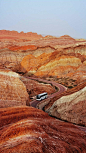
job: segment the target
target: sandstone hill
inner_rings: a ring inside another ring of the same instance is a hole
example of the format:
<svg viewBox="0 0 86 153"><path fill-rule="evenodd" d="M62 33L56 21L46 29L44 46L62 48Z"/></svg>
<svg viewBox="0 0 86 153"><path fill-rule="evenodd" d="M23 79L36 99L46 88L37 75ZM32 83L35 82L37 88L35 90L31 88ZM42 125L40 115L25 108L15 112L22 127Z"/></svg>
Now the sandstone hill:
<svg viewBox="0 0 86 153"><path fill-rule="evenodd" d="M83 82L79 84L75 87L71 89L67 89L67 90L60 94L56 94L55 96L50 98L51 99L46 99L45 101L41 101L37 106L37 108L41 109L48 113L49 115L65 121L72 122L72 123L84 126L86 126L86 81L83 81Z"/></svg>
<svg viewBox="0 0 86 153"><path fill-rule="evenodd" d="M84 87L84 88L76 92L73 92L75 93L69 95L63 96L61 98L54 102L54 103L51 107L49 111L49 115L51 115L61 119L67 121L77 124L81 125L86 126L86 87Z"/></svg>
<svg viewBox="0 0 86 153"><path fill-rule="evenodd" d="M55 81L59 82L63 84L68 87L73 87L79 83L84 80L86 80L86 40L82 40L80 41L73 38L67 35L62 36L57 38L58 37L47 36L38 38L34 40L33 36L39 36L36 34L34 34L30 32L28 33L22 33L24 32L19 33L16 31L14 31L0 30L0 68L3 69L9 69L13 71L18 73L30 75L34 75L37 77L41 77L45 78L54 79L55 77ZM6 40L4 37L6 35L8 35L8 37L12 36L13 37L18 36L19 39L14 39L16 38L11 39L7 38ZM29 41L25 38L23 42L23 38L28 36L32 36L32 40ZM21 40L20 36L23 36ZM3 38L1 37L3 34Z"/></svg>
<svg viewBox="0 0 86 153"><path fill-rule="evenodd" d="M14 72L7 70L0 70L0 108L10 107L15 106L20 106L22 105L26 106L26 102L28 101L29 96L27 92L26 88L22 81L20 79L18 74Z"/></svg>
<svg viewBox="0 0 86 153"><path fill-rule="evenodd" d="M16 106L20 106L24 105L24 106L28 105L31 100L31 98L33 98L38 94L42 93L43 92L48 92L46 93L51 94L55 92L56 92L55 88L50 85L51 84L46 84L40 83L36 81L32 80L22 77L16 73L6 69L4 70L5 69L0 69L0 108L3 108Z"/></svg>
<svg viewBox="0 0 86 153"><path fill-rule="evenodd" d="M0 67L3 68L9 68L14 71L21 73L30 72L28 73L33 74L38 77L51 76L55 76L58 78L64 77L69 78L71 77L77 80L84 80L86 77L85 78L86 72L85 66L86 58L86 42L85 40L79 41L67 35L65 35L58 38L49 36L47 37L43 37L39 39L39 38L36 40L35 41L33 37L32 40L28 41L25 38L23 42L20 38L19 36L19 39L0 39ZM22 35L23 37L29 35L29 32L28 34L22 33L24 32L19 33L15 31L11 31L1 30L0 33L0 37L2 34L4 38L5 34L8 34L8 38L11 34L13 36L17 35L21 36ZM34 35L33 32L31 36ZM84 67L84 71L83 69Z"/></svg>
<svg viewBox="0 0 86 153"><path fill-rule="evenodd" d="M86 153L86 128L81 126L86 126L86 40L82 39L75 39L67 35L59 37L47 36L44 37L35 33L30 32L26 33L22 32L19 33L16 31L0 30L0 120L0 152L6 153L11 152L38 152L43 152L47 153L54 152L59 152L66 153L73 152ZM37 104L37 109L29 106L30 102L34 99L36 99L36 95L43 92L47 92L50 97L44 100ZM57 88L51 84L42 82L43 81L37 81L37 79L43 79L49 81L54 81L54 83L59 83L65 86L67 90L63 92L58 94L59 88ZM43 110L37 110L41 108ZM72 124L78 124L79 126ZM54 95L52 98L52 93Z"/></svg>
<svg viewBox="0 0 86 153"><path fill-rule="evenodd" d="M86 60L86 56L84 55L77 54L76 56L75 52L73 55L69 53L68 55L67 53L65 54L63 53L62 55L60 54L56 51L55 51L51 53L44 53L39 56L36 57L30 54L30 55L25 56L21 62L21 64L19 70L20 71L24 73L33 74L38 77L49 77L66 78L70 78L75 80L79 80L79 82L86 79L86 63L85 65Z"/></svg>
<svg viewBox="0 0 86 153"><path fill-rule="evenodd" d="M0 123L0 152L7 153L11 152L12 153L21 153L19 152L26 153L26 152L33 153L31 152L38 153L45 153L58 152L67 153L71 152L71 153L75 152L84 153L86 152L86 133L79 128L79 127L69 123L67 123L60 121L48 116L48 114L42 111L35 108L30 107L26 107L22 106L24 107L12 107L8 108L0 109L0 114L1 118Z"/></svg>
<svg viewBox="0 0 86 153"><path fill-rule="evenodd" d="M26 40L24 39L29 40L34 40L42 38L42 35L39 35L36 33L29 32L25 33L22 31L19 33L18 32L13 30L14 31L4 30L0 30L0 39L21 39Z"/></svg>

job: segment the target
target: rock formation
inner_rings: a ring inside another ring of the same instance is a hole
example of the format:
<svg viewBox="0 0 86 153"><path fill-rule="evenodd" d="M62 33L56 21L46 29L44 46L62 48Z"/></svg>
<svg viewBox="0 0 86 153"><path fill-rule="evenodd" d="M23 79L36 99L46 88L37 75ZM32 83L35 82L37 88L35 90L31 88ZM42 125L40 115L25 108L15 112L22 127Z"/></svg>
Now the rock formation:
<svg viewBox="0 0 86 153"><path fill-rule="evenodd" d="M58 38L49 36L45 37L41 37L41 39L34 40L34 37L32 40L34 41L26 41L30 39L25 38L26 37L35 36L38 34L29 33L25 34L24 32L19 33L15 31L11 31L1 30L0 33L0 68L3 69L10 69L13 71L20 73L28 73L26 74L31 75L33 74L38 77L50 77L54 78L54 77L58 78L55 80L58 82L60 78L61 80L62 85L64 79L72 81L70 85L69 81L64 81L64 85L68 87L73 87L72 83L73 85L75 80L75 85L86 79L86 40L81 40L83 41L76 40L71 37L67 35L62 36ZM13 37L17 36L19 38L17 39L4 39L4 36ZM3 34L3 40L1 37Z"/></svg>
<svg viewBox="0 0 86 153"><path fill-rule="evenodd" d="M0 123L0 152L7 153L11 152L12 153L18 153L22 152L23 153L27 152L32 153L32 152L37 153L49 153L53 152L55 153L59 152L66 153L72 152L71 153L75 152L84 153L86 152L86 133L83 131L77 126L73 125L73 124L60 121L48 116L48 114L40 110L30 107L12 107L10 108L6 108L0 109L0 114L1 118Z"/></svg>
<svg viewBox="0 0 86 153"><path fill-rule="evenodd" d="M20 47L16 46L8 47L9 50L14 51L23 51L23 52L27 50L31 50L30 51L38 49L37 48L37 47L33 45L30 45L26 46L18 46Z"/></svg>
<svg viewBox="0 0 86 153"><path fill-rule="evenodd" d="M22 32L18 33L17 31L0 30L0 152L7 153L27 152L32 153L32 152L41 153L59 152L64 153L74 152L85 153L86 151L86 128L71 124L73 123L79 125L86 126L86 40L83 39L77 40L67 35L59 37L47 36L44 37L35 33L30 32L26 33ZM35 99L37 94L41 93L46 91L49 95L48 98L38 103ZM65 90L60 91L60 88L57 89L55 85L56 83L60 83L68 88L63 87ZM33 108L28 105L32 103L35 107L36 103L38 109ZM47 80L47 84L45 84L41 81L36 81L38 77L39 80ZM53 85L49 84L49 80L51 81L55 81ZM37 110L41 108L43 110ZM53 117L49 117L50 114ZM63 119L65 121L59 121ZM54 118L59 118L59 120ZM68 122L73 122L71 123L66 123ZM45 112L41 111L44 110Z"/></svg>
<svg viewBox="0 0 86 153"><path fill-rule="evenodd" d="M85 66L86 56L86 40L81 40L83 41L76 40L71 37L67 35L62 36L58 38L56 37L46 36L48 37L43 37L33 33L29 32L30 33L25 33L23 32L19 33L15 31L12 31L0 30L0 67L3 68L9 68L14 71L21 73L29 72L30 73L34 74L39 77L39 76L43 77L44 76L57 76L59 79L62 75L62 77L72 77L78 80L78 76L80 76L80 73L84 74L85 77L85 73L83 73L83 70L77 70L80 65L81 66L83 62L84 67ZM10 37L14 37L11 39L5 39L4 36ZM13 38L17 35L18 39ZM85 78L81 79L83 77L81 76L80 80L82 80ZM29 41L28 37L32 39ZM37 39L33 39L36 37L37 35ZM77 71L77 76L76 75L76 69ZM3 35L3 40L2 38Z"/></svg>
<svg viewBox="0 0 86 153"><path fill-rule="evenodd" d="M56 51L52 53L44 53L41 55L37 57L33 56L34 55L29 55L25 56L21 62L21 68L20 66L21 72L28 72L40 77L41 75L41 77L46 76L57 76L57 78L64 77L72 77L72 75L75 76L79 69L80 69L80 73L83 73L83 68L81 69L79 68L80 66L85 67L86 67L85 64L82 66L82 58L77 57L68 55L60 55L60 57L57 51ZM77 77L74 78L78 79ZM78 76L80 77L79 74ZM84 78L83 76L83 78L82 81Z"/></svg>
<svg viewBox="0 0 86 153"><path fill-rule="evenodd" d="M0 39L25 39L34 40L42 38L42 35L39 35L36 33L29 32L25 33L23 31L19 33L16 31L2 30L0 30Z"/></svg>
<svg viewBox="0 0 86 153"><path fill-rule="evenodd" d="M86 87L85 87L79 91L72 94L66 96L62 96L61 98L54 102L54 103L50 109L49 114L51 114L51 115L61 119L64 120L66 120L73 123L82 125L86 126Z"/></svg>
<svg viewBox="0 0 86 153"><path fill-rule="evenodd" d="M81 83L77 86L71 89L69 89L63 93L58 95L51 99L47 101L46 99L46 104L48 105L44 106L41 102L38 107L41 108L41 104L43 109L43 106L45 111L48 113L49 113L49 115L56 117L62 120L68 121L73 123L81 125L86 126L86 81L82 82L84 83Z"/></svg>
<svg viewBox="0 0 86 153"><path fill-rule="evenodd" d="M14 72L7 70L0 70L0 108L6 107L19 106L23 105L26 106L26 102L28 101L29 96L26 90L26 88L22 81L20 79L18 74Z"/></svg>

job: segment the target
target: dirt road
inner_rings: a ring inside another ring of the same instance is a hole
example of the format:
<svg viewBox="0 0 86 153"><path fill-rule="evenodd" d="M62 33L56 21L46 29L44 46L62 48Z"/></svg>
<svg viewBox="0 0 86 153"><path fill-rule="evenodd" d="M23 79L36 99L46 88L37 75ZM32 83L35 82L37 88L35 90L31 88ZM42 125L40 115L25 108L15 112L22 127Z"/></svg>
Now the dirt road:
<svg viewBox="0 0 86 153"><path fill-rule="evenodd" d="M26 78L38 81L44 83L50 84L58 88L58 91L52 94L53 95L48 95L48 98L47 99L53 98L55 96L59 94L60 94L66 90L68 89L64 86L60 84L53 81L44 80L39 78L30 77L26 77ZM30 106L31 106L36 108L38 104L42 102L43 101L45 100L38 101L36 100L34 100L30 102Z"/></svg>

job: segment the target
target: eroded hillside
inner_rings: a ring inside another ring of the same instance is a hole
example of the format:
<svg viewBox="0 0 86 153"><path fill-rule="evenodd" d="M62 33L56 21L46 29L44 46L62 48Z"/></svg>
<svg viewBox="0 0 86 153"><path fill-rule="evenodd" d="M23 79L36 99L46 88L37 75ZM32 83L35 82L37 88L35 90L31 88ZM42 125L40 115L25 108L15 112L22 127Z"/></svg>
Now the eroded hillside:
<svg viewBox="0 0 86 153"><path fill-rule="evenodd" d="M4 153L13 152L39 152L43 152L47 153L51 151L54 152L61 152L65 153L74 152L85 153L86 149L86 85L86 40L82 39L75 39L67 35L59 37L47 36L44 37L36 33L28 32L28 33L13 31L0 30L0 116L1 120L0 121L0 151ZM36 100L36 95L47 91L48 95L47 99L39 101ZM66 121L70 123L66 123Z"/></svg>

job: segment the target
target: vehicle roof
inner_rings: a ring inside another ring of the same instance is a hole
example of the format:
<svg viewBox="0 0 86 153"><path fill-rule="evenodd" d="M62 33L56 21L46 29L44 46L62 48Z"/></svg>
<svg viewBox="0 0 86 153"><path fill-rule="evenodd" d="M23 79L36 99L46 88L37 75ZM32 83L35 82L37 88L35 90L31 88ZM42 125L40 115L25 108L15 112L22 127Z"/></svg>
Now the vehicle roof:
<svg viewBox="0 0 86 153"><path fill-rule="evenodd" d="M48 93L46 92L42 93L37 95L40 96Z"/></svg>

